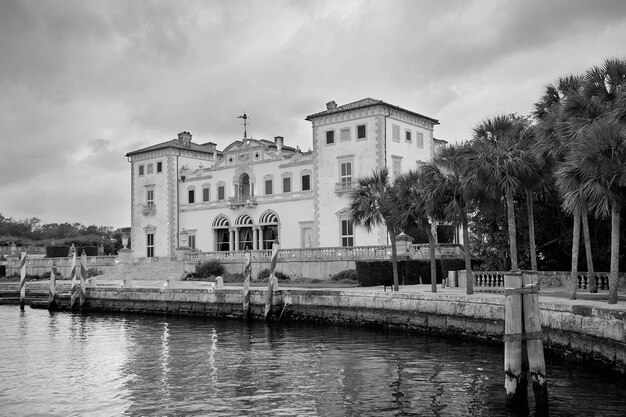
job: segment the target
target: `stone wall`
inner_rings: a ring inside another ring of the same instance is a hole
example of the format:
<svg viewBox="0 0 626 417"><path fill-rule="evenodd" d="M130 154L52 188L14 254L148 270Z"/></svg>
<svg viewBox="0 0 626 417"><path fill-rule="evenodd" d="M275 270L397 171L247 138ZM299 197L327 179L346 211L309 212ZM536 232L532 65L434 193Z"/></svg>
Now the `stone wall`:
<svg viewBox="0 0 626 417"><path fill-rule="evenodd" d="M281 320L301 320L363 325L378 325L430 333L465 336L500 343L504 332L504 297L493 294L467 296L438 293L408 293L374 292L366 290L340 290L283 289L276 291L273 302L273 319L281 315ZM597 308L578 303L540 302L544 345L559 355L586 360L596 360L621 373L626 373L626 314L618 308ZM89 288L88 293L88 307L93 310L185 314L240 318L242 314L242 289L146 289ZM251 313L258 318L262 317L266 290L253 288L251 292Z"/></svg>

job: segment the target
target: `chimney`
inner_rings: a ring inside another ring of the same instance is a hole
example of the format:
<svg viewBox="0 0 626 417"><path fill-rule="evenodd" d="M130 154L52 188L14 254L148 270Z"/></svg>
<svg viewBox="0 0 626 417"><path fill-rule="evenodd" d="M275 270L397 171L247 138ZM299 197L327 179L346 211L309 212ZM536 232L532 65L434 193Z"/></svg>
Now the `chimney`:
<svg viewBox="0 0 626 417"><path fill-rule="evenodd" d="M183 132L178 133L178 140L185 146L190 146L190 141L191 143L192 136L189 132L185 131Z"/></svg>
<svg viewBox="0 0 626 417"><path fill-rule="evenodd" d="M284 143L284 137L280 136L276 136L275 138L274 136L276 146L279 152L280 150L281 152L282 147Z"/></svg>
<svg viewBox="0 0 626 417"><path fill-rule="evenodd" d="M335 101L331 101L326 103L327 110L331 110L337 108L337 105Z"/></svg>

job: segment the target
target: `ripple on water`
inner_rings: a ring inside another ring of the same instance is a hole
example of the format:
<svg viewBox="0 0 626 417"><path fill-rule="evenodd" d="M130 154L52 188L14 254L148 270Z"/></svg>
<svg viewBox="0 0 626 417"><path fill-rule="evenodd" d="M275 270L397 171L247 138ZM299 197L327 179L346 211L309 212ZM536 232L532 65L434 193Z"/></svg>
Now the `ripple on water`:
<svg viewBox="0 0 626 417"><path fill-rule="evenodd" d="M131 315L78 315L27 309L23 314L14 306L0 306L0 348L3 354L0 364L0 415L115 415L324 416L461 415L484 416L505 414L503 402L502 354L499 348L390 331L346 327L280 323L272 325L192 318ZM622 415L626 394L626 384L590 371L549 363L548 376L551 412L555 415ZM602 398L601 402L590 402L587 398Z"/></svg>

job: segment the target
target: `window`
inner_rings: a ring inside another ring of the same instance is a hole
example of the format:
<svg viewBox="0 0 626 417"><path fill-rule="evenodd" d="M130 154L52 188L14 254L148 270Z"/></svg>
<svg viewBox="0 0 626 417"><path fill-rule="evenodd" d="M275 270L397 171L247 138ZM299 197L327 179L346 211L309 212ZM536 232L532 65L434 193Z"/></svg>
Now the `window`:
<svg viewBox="0 0 626 417"><path fill-rule="evenodd" d="M417 132L416 135L416 139L417 147L422 148L424 147L423 133L419 132Z"/></svg>
<svg viewBox="0 0 626 417"><path fill-rule="evenodd" d="M218 193L218 200L224 200L225 198L225 186L223 185L218 185L217 189Z"/></svg>
<svg viewBox="0 0 626 417"><path fill-rule="evenodd" d="M306 175L302 175L301 180L302 178L302 191L308 191L311 189L310 180L310 174L304 174Z"/></svg>
<svg viewBox="0 0 626 417"><path fill-rule="evenodd" d="M405 138L406 142L412 142L412 132L410 130L406 130L405 133Z"/></svg>
<svg viewBox="0 0 626 417"><path fill-rule="evenodd" d="M340 184L342 189L350 189L352 184L352 161L347 161L345 162L340 162Z"/></svg>
<svg viewBox="0 0 626 417"><path fill-rule="evenodd" d="M156 167L156 171L157 173L161 173L162 171L162 162L157 162Z"/></svg>
<svg viewBox="0 0 626 417"><path fill-rule="evenodd" d="M202 189L203 196L202 194L202 196L203 202L209 202L210 198L210 190L209 186L204 186Z"/></svg>
<svg viewBox="0 0 626 417"><path fill-rule="evenodd" d="M392 156L392 178L395 180L400 174L401 176L401 159L403 158L396 156Z"/></svg>
<svg viewBox="0 0 626 417"><path fill-rule="evenodd" d="M144 174L144 165L139 165L138 170L138 174L139 176L143 176Z"/></svg>
<svg viewBox="0 0 626 417"><path fill-rule="evenodd" d="M147 233L146 236L146 247L147 249L146 256L150 258L155 256L154 255L154 233Z"/></svg>
<svg viewBox="0 0 626 417"><path fill-rule="evenodd" d="M400 127L397 125L392 125L392 139L399 142L400 140Z"/></svg>
<svg viewBox="0 0 626 417"><path fill-rule="evenodd" d="M154 204L154 189L147 189L147 198L146 202L148 206L153 206Z"/></svg>
<svg viewBox="0 0 626 417"><path fill-rule="evenodd" d="M350 247L354 246L354 239L353 224L352 220L347 219L345 220L341 220L341 246L346 247Z"/></svg>
<svg viewBox="0 0 626 417"><path fill-rule="evenodd" d="M188 247L192 249L195 249L196 247L196 236L194 235L189 235L188 238Z"/></svg>
<svg viewBox="0 0 626 417"><path fill-rule="evenodd" d="M351 137L351 135L350 128L344 128L340 130L340 141L350 141Z"/></svg>
<svg viewBox="0 0 626 417"><path fill-rule="evenodd" d="M188 203L191 204L195 203L195 189L191 188L193 189L188 189Z"/></svg>
<svg viewBox="0 0 626 417"><path fill-rule="evenodd" d="M147 167L147 174L153 174L154 172L154 165L152 164L148 164Z"/></svg>
<svg viewBox="0 0 626 417"><path fill-rule="evenodd" d="M265 182L265 195L269 195L273 194L273 180L271 179L266 179Z"/></svg>
<svg viewBox="0 0 626 417"><path fill-rule="evenodd" d="M291 177L283 177L283 193L287 193L291 192Z"/></svg>
<svg viewBox="0 0 626 417"><path fill-rule="evenodd" d="M335 139L334 138L334 131L332 130L326 132L326 144L334 144Z"/></svg>
<svg viewBox="0 0 626 417"><path fill-rule="evenodd" d="M357 126L357 140L362 139L366 139L366 125L364 124Z"/></svg>

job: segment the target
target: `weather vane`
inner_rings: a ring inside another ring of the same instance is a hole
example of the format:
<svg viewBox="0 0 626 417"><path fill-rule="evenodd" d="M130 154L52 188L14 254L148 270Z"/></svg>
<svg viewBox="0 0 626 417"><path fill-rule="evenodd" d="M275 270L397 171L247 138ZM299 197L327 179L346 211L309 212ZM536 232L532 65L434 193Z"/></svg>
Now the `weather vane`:
<svg viewBox="0 0 626 417"><path fill-rule="evenodd" d="M247 121L248 117L246 113L244 111L244 114L237 117L243 119L244 123L244 139L248 138L247 137Z"/></svg>

